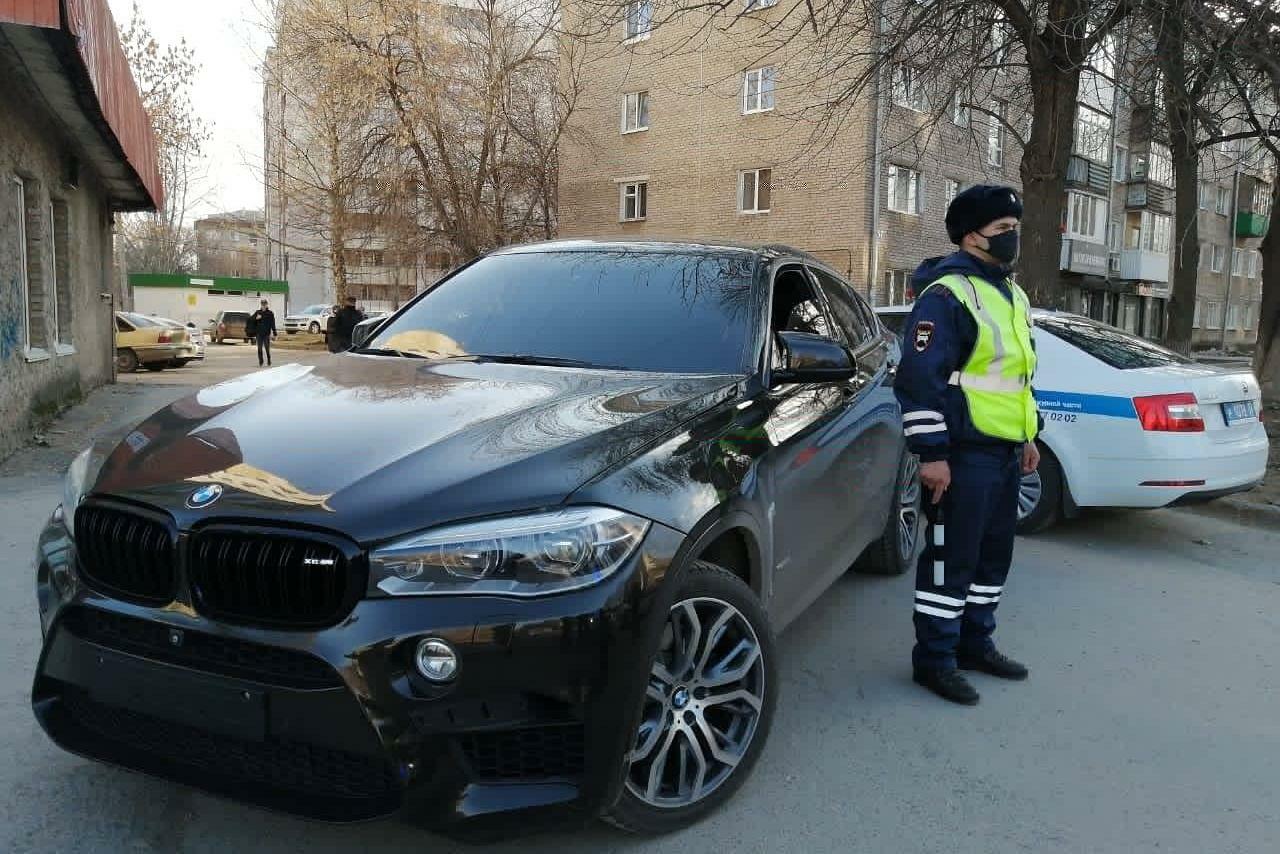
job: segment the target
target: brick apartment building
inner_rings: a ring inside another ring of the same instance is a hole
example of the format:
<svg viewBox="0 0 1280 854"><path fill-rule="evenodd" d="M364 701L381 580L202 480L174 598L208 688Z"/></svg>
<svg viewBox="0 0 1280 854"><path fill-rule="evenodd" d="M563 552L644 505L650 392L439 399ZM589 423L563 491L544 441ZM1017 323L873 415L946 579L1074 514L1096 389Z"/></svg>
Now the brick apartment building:
<svg viewBox="0 0 1280 854"><path fill-rule="evenodd" d="M675 20L655 29L651 2L634 2L624 23L591 44L574 136L561 149L560 230L563 236L685 237L786 243L819 255L879 305L903 301L911 272L923 258L952 251L942 224L946 206L960 189L978 182L1019 185L1018 166L1030 119L1020 104L1002 100L1016 89L998 68L969 83L925 89L921 70L900 64L881 76L877 92L851 105L838 130L819 149L808 145L805 123L794 121L816 98L813 84L789 84L789 65L806 47L797 41L761 62L761 39L785 10L767 2L754 4L752 13L689 38L698 25ZM1122 33L1102 44L1081 83L1079 111L1064 208L1061 274L1075 309L1152 338L1163 330L1171 277L1173 180L1166 136L1154 121L1156 82L1148 76L1150 97L1142 98L1133 79L1117 86L1117 75L1142 76L1140 40ZM1202 216L1207 241L1236 253L1242 268L1224 315L1239 323L1227 343L1244 345L1257 333L1256 238L1232 243L1228 221ZM1259 177L1239 183L1240 227L1260 236L1266 215L1253 200ZM1210 186L1232 192L1232 170L1210 157L1203 175ZM1201 288L1226 303L1226 279L1207 261ZM1009 37L993 26L992 49L1001 49ZM972 105L977 102L1006 119L999 123ZM1207 325L1198 339L1214 337Z"/></svg>
<svg viewBox="0 0 1280 854"><path fill-rule="evenodd" d="M197 272L207 276L257 278L265 278L267 272L265 219L262 211L242 210L217 214L197 220L194 224L197 258Z"/></svg>

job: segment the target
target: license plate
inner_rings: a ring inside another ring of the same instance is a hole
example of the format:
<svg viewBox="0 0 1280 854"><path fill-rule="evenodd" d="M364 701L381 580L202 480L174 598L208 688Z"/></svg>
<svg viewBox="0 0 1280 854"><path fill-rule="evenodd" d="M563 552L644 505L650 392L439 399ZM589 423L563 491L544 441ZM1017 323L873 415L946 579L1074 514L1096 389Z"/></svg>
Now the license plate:
<svg viewBox="0 0 1280 854"><path fill-rule="evenodd" d="M1258 415L1254 400L1228 402L1222 404L1224 419L1228 426L1245 421L1257 421Z"/></svg>
<svg viewBox="0 0 1280 854"><path fill-rule="evenodd" d="M264 691L230 685L217 677L196 676L106 651L98 652L90 683L86 686L94 700L174 722L194 726L238 739L260 741L266 738L266 707Z"/></svg>

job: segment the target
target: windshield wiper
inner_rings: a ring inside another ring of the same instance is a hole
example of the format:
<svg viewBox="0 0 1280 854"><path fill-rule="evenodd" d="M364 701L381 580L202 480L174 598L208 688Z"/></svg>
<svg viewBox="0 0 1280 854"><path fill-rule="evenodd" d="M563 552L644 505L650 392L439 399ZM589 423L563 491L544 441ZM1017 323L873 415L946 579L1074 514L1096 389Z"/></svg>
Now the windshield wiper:
<svg viewBox="0 0 1280 854"><path fill-rule="evenodd" d="M389 356L403 358L425 359L427 357L419 353L388 348L361 347L359 348L354 348L349 352L368 355Z"/></svg>
<svg viewBox="0 0 1280 854"><path fill-rule="evenodd" d="M549 366L615 370L627 370L621 366L599 364L584 360L561 357L526 354L464 354L454 358L461 360L471 360L520 365L540 365Z"/></svg>

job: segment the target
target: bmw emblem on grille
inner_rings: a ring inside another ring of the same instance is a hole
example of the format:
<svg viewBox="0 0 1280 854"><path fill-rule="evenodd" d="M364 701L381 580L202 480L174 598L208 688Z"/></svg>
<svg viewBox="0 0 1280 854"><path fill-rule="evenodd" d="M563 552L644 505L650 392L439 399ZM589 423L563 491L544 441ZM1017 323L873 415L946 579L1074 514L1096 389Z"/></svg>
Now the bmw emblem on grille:
<svg viewBox="0 0 1280 854"><path fill-rule="evenodd" d="M192 492L186 501L186 506L193 509L199 509L207 507L217 501L221 496L223 492L223 487L218 484L211 484L199 488Z"/></svg>

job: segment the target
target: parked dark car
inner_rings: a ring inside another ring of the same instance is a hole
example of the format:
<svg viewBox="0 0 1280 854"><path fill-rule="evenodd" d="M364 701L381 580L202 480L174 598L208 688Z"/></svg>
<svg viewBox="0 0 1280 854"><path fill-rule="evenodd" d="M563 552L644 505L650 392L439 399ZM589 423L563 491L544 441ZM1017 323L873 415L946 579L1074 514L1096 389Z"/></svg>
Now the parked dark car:
<svg viewBox="0 0 1280 854"><path fill-rule="evenodd" d="M44 641L33 687L33 710L48 734L67 750L256 804L346 822L400 812L423 824L478 826L599 815L632 832L663 832L699 819L741 786L764 748L783 681L774 637L855 563L878 574L904 572L916 548L919 492L890 384L899 349L855 291L816 259L784 247L577 242L506 248L455 271L388 320L365 346L316 366L287 365L204 389L161 410L122 439L86 450L68 472L65 498L39 539L37 589Z"/></svg>

